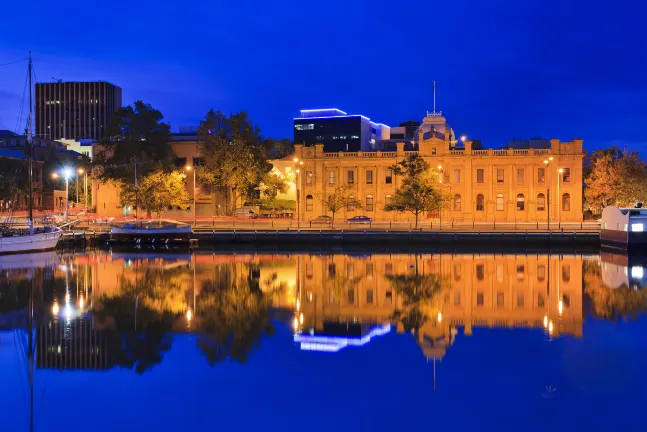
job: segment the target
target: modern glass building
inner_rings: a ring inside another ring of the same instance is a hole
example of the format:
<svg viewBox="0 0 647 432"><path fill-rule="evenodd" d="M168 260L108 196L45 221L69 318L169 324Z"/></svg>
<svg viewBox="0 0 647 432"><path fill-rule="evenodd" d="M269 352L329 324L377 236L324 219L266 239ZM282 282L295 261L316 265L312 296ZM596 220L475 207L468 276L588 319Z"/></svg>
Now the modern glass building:
<svg viewBox="0 0 647 432"><path fill-rule="evenodd" d="M376 147L376 141L389 138L390 127L381 123L376 123L362 115L350 115L345 112L335 108L328 109L316 109L300 110L300 117L294 118L294 142L308 146L316 144L324 144L325 152L347 151L351 152L364 151L374 151Z"/></svg>
<svg viewBox="0 0 647 432"><path fill-rule="evenodd" d="M101 140L112 119L113 115L122 105L122 88L109 83L101 81L93 82L59 82L49 83L37 83L35 87L36 94L35 99L35 123L37 136L44 137L55 140L66 139L70 140L84 139Z"/></svg>

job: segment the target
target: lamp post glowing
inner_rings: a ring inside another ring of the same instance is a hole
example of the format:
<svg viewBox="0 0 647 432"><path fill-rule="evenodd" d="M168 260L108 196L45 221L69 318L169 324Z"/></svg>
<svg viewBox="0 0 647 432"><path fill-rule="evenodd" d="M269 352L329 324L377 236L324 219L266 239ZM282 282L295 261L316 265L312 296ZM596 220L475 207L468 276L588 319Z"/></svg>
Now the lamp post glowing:
<svg viewBox="0 0 647 432"><path fill-rule="evenodd" d="M71 168L65 168L61 171L61 175L65 181L66 190L65 191L65 223L69 222L69 181L71 177L72 177L74 173ZM54 172L52 175L53 178L58 178L59 174Z"/></svg>
<svg viewBox="0 0 647 432"><path fill-rule="evenodd" d="M550 179L551 181L550 172L550 165L553 160L553 157L550 157L546 160L544 160L544 163L548 172L547 187L547 230L551 231L550 230L550 201L551 203L550 194Z"/></svg>
<svg viewBox="0 0 647 432"><path fill-rule="evenodd" d="M193 171L193 211L194 227L196 224L196 168L189 165L184 168L188 171Z"/></svg>
<svg viewBox="0 0 647 432"><path fill-rule="evenodd" d="M85 204L86 218L87 216L88 204L87 175L87 171L82 168L80 168L79 170L78 168L78 173L84 175L84 186ZM78 197L78 188L77 190L77 197ZM78 198L77 198L77 202L78 202ZM78 185L78 180L77 183Z"/></svg>
<svg viewBox="0 0 647 432"><path fill-rule="evenodd" d="M561 219L562 205L562 201L560 191L560 185L562 177L564 171L561 167L558 171L557 197L558 201L558 228L561 228Z"/></svg>
<svg viewBox="0 0 647 432"><path fill-rule="evenodd" d="M466 135L462 135L460 138L461 142L463 142L463 143L467 140L467 136Z"/></svg>
<svg viewBox="0 0 647 432"><path fill-rule="evenodd" d="M298 157L294 157L293 162L298 165L295 171L297 175L296 190L297 212L297 228L299 231L300 227L300 175L300 171L301 171L298 167L298 166L303 165L303 161L299 161Z"/></svg>
<svg viewBox="0 0 647 432"><path fill-rule="evenodd" d="M438 165L439 175L439 183L442 184L443 182L443 167L442 165ZM440 226L440 230L442 230L442 218L443 204L441 200L441 204L439 212Z"/></svg>

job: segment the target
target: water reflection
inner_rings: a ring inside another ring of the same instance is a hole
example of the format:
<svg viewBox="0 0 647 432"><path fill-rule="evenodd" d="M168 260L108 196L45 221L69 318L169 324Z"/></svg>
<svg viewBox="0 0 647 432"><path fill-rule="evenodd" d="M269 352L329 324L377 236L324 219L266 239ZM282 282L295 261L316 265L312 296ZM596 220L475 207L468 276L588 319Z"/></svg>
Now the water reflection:
<svg viewBox="0 0 647 432"><path fill-rule="evenodd" d="M20 262L0 262L0 325L4 328L26 328L30 276L33 281L37 368L65 369L109 369L117 366L144 373L163 361L178 333L194 333L196 346L210 365L229 360L245 364L280 321L293 328L295 344L303 350L337 352L347 347L362 346L394 329L399 333L412 333L426 358L444 358L460 331L470 337L474 328L528 328L545 333L547 340L565 335L581 338L584 315L604 319L635 318L647 310L647 289L643 289L642 261L603 252L600 256L565 255L403 254L354 255L350 254L175 254L121 254L98 251L75 255L43 254L44 264L33 264L34 269L22 268Z"/></svg>

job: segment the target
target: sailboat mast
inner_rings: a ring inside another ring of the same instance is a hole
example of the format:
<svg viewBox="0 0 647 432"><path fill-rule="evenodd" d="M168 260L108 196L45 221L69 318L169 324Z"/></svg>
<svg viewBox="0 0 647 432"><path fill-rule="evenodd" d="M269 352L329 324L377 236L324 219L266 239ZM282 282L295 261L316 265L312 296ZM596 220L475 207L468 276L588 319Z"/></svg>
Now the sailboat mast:
<svg viewBox="0 0 647 432"><path fill-rule="evenodd" d="M32 140L33 104L32 87L33 89L32 76L33 75L32 68L32 62L31 51L29 52L28 67L29 91L29 112L27 128L27 140L28 162L28 217L30 226L33 226L33 199L32 195L33 191L33 145Z"/></svg>

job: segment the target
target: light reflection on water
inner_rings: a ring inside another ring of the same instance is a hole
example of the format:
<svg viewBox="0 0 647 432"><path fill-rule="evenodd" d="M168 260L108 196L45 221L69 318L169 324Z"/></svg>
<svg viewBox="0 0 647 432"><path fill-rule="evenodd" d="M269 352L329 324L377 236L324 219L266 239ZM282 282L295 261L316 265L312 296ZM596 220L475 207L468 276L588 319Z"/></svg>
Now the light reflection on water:
<svg viewBox="0 0 647 432"><path fill-rule="evenodd" d="M644 342L633 337L637 329L647 330L642 316L647 309L647 290L642 259L615 254L586 255L552 254L495 255L491 254L383 254L129 253L92 252L69 255L43 253L24 262L42 263L32 270L20 267L20 261L0 261L0 378L14 375L14 388L22 388L15 372L23 367L15 360L25 360L31 282L32 286L35 379L49 380L54 372L57 385L39 393L45 405L68 390L89 391L70 374L83 372L87 383L97 379L100 370L130 381L134 395L147 390L137 376L176 381L191 366L208 376L236 365L246 365L237 373L241 382L260 379L252 371L285 355L302 368L315 368L317 375L333 374L342 363L353 371L387 359L395 369L420 368L432 376L416 397L432 398L439 381L453 382L465 375L455 365L474 362L488 375L516 374L536 383L534 393L542 399L604 397L605 391L646 396L644 378L631 376L632 366L646 359ZM580 364L577 374L569 360L569 349L576 358L584 346L601 355L600 363ZM507 359L525 349L538 353L539 370L529 371L525 363L510 363ZM615 384L599 378L609 372L607 362L625 364L625 371L616 370ZM479 377L467 385L453 383L480 394L487 390ZM491 384L523 392L529 389L501 378ZM599 353L610 344L620 350L613 355ZM339 391L351 390L351 380L339 384ZM283 366L273 373L289 382ZM242 402L247 394L243 391L235 397ZM200 362L186 358L197 354Z"/></svg>

